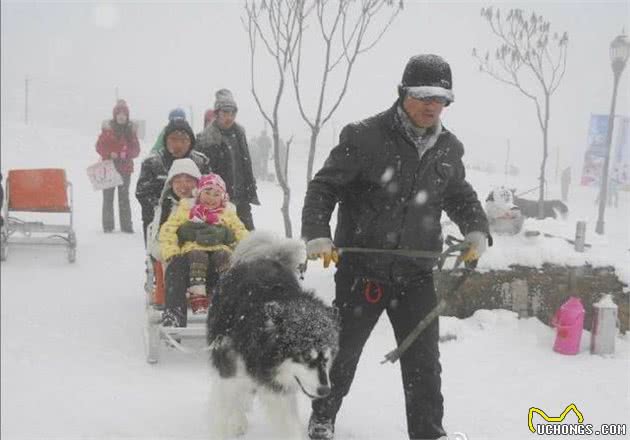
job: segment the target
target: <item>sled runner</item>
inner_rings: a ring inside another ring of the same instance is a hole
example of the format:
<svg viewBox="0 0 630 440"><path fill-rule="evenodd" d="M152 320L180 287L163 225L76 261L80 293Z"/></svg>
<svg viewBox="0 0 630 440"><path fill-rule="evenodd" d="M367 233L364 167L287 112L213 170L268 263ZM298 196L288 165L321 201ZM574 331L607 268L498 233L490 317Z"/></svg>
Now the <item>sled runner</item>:
<svg viewBox="0 0 630 440"><path fill-rule="evenodd" d="M45 245L62 246L66 248L68 261L72 263L76 258L76 249L77 243L76 236L73 226L73 209L72 186L71 182L67 180L64 169L23 169L19 170L10 170L6 182L6 199L3 210L4 224L2 228L0 239L0 259L4 261L8 256L9 246L20 245ZM47 218L45 214L67 214L69 218L68 224L53 224L42 221L28 221L12 216L12 212L37 213L37 217Z"/></svg>
<svg viewBox="0 0 630 440"><path fill-rule="evenodd" d="M168 327L162 326L162 314L165 299L164 268L161 262L147 255L146 264L146 275L145 290L146 296L144 337L146 361L151 364L157 363L160 356L160 350L164 347L169 346L182 352L192 354L209 350L205 343L206 335L206 314L193 314L189 306L186 327ZM203 340L205 344L200 348L192 347L188 342Z"/></svg>

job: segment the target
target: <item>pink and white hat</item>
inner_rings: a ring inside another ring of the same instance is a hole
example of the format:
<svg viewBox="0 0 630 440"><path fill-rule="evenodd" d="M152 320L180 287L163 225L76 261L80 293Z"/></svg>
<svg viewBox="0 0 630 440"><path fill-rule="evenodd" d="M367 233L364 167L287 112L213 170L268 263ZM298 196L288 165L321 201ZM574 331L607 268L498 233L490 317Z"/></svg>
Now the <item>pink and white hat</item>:
<svg viewBox="0 0 630 440"><path fill-rule="evenodd" d="M223 179L217 174L213 173L211 173L202 176L198 181L197 188L197 199L200 193L205 189L212 188L219 190L223 196L223 206L229 202L229 194L228 196L226 185Z"/></svg>

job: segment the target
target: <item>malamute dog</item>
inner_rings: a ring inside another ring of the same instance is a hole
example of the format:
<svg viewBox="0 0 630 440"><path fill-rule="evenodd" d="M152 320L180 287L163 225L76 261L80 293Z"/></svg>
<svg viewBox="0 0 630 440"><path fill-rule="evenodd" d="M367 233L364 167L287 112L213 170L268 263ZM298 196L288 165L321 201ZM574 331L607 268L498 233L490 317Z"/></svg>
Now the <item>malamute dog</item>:
<svg viewBox="0 0 630 440"><path fill-rule="evenodd" d="M213 386L210 399L213 404L213 417L217 437L224 438L242 434L247 431L247 413L255 394L259 396L266 409L271 424L279 431L276 438L298 439L305 437L305 430L299 420L297 412L297 395L300 391L312 399L326 396L330 391L329 370L338 348L338 323L335 311L309 292L303 290L298 281L297 268L306 259L303 241L278 238L268 233L255 232L236 246L230 269L224 274L216 290L208 316L208 342L211 346L211 366L214 371Z"/></svg>

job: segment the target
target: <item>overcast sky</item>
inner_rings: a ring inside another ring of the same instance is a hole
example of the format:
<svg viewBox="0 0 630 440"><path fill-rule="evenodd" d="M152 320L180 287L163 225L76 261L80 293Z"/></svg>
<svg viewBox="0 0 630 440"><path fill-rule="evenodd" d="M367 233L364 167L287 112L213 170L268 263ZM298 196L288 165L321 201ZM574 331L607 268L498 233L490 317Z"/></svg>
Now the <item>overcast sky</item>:
<svg viewBox="0 0 630 440"><path fill-rule="evenodd" d="M23 120L25 78L29 78L29 114L31 123L69 127L97 136L101 121L109 117L117 94L128 101L133 118L146 120L150 144L173 107L192 108L195 130L199 130L204 109L211 108L217 88L230 87L239 105L238 119L253 137L264 125L250 92L248 40L241 21L243 5L242 1L170 2L93 2L37 3L1 1L1 106L3 120ZM537 167L541 157L541 136L532 102L516 90L481 73L471 53L473 48L493 49L497 43L479 12L482 6L494 5L506 11L513 6L545 16L553 31L569 33L567 73L552 101L550 145L551 153L550 171L555 171L556 148L560 149L560 166L579 165L585 149L590 114L609 112L613 79L609 58L609 43L630 21L629 1L481 2L406 1L405 7L381 41L358 60L346 98L319 142L319 150L328 151L333 145L333 130L337 133L344 124L375 114L389 107L396 98L396 88L408 57L420 53L437 53L451 63L456 102L444 111L443 123L463 141L469 163L490 163L502 170L507 142L510 138L513 161L521 167ZM282 133L307 141L309 132L297 112L292 92L288 90L282 113ZM627 68L620 82L617 114L630 114L630 75ZM312 61L302 84L316 90L322 73ZM256 82L268 92L276 85L268 67L261 67ZM315 57L321 52L318 46L309 43L307 56Z"/></svg>

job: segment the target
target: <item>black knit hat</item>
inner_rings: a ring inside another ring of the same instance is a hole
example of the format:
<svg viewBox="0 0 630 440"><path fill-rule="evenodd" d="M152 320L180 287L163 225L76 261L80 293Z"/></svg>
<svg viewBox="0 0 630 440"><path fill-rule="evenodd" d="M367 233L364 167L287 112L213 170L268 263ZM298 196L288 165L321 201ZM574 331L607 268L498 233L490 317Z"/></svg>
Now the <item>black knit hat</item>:
<svg viewBox="0 0 630 440"><path fill-rule="evenodd" d="M195 136L193 130L185 119L175 119L170 121L166 127L165 126L163 141L164 147L166 147L167 139L170 134L176 131L180 131L186 133L189 137L191 141L191 150L195 144Z"/></svg>
<svg viewBox="0 0 630 440"><path fill-rule="evenodd" d="M405 68L399 88L399 96L404 99L411 91L413 96L421 97L440 96L447 98L449 103L455 100L452 91L452 78L450 66L443 58L437 55L429 54L422 54L410 58Z"/></svg>

